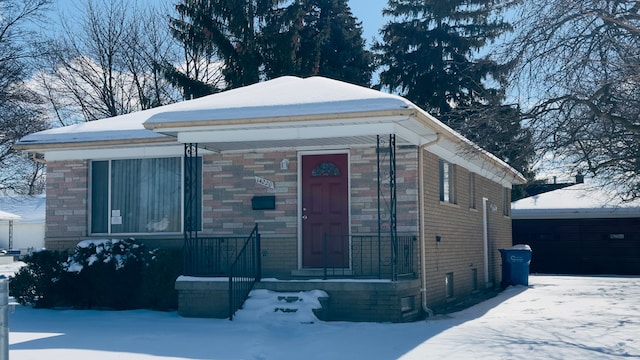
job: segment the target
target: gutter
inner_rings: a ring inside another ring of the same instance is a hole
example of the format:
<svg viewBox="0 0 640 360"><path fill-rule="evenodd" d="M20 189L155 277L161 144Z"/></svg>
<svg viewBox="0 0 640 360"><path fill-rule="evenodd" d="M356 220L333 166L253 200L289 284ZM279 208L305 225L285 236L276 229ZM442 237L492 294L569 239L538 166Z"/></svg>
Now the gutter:
<svg viewBox="0 0 640 360"><path fill-rule="evenodd" d="M423 144L418 147L418 173L419 191L418 196L420 211L419 210L420 217L419 221L420 233L420 247L421 269L421 275L422 285L420 291L423 311L427 314L427 317L432 317L435 313L428 307L427 298L427 282L426 277L427 273L426 262L426 240L424 232L425 230L425 215L424 211L425 205L424 194L425 196L424 173L424 152L426 148L437 143L440 139L440 133L436 133L436 139Z"/></svg>

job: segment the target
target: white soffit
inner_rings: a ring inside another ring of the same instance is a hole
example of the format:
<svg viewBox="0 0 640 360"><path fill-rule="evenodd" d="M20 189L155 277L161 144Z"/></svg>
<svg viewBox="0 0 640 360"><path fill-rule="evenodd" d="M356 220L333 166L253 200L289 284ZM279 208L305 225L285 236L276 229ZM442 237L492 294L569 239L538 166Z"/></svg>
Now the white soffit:
<svg viewBox="0 0 640 360"><path fill-rule="evenodd" d="M461 166L472 172L498 183L507 188L512 188L513 182L518 180L501 168L490 162L480 155L479 150L471 150L466 151L462 150L449 140L445 138L432 145L427 147L425 150L448 162Z"/></svg>
<svg viewBox="0 0 640 360"><path fill-rule="evenodd" d="M286 124L278 126L244 126L231 129L212 129L208 130L198 129L178 132L177 137L178 141L184 143L215 143L238 142L251 142L274 141L274 140L285 141L289 140L293 142L297 140L330 138L337 137L351 137L395 133L396 125L390 122L384 123L377 123L362 123L358 124L354 123L305 125L305 126Z"/></svg>

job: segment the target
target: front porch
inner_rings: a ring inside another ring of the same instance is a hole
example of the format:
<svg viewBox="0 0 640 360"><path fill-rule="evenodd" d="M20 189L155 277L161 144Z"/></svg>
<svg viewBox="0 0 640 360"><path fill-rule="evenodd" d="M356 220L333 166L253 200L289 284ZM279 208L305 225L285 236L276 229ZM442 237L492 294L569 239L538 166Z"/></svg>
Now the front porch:
<svg viewBox="0 0 640 360"><path fill-rule="evenodd" d="M415 278L396 281L368 279L284 280L268 278L257 281L253 289L264 289L276 292L296 293L305 291L322 290L327 293L328 297L320 300L322 307L316 314L319 319L325 321L405 322L418 321L422 316L420 305L420 280ZM182 277L176 281L176 289L179 293L179 312L182 316L193 317L228 318L228 278L204 278Z"/></svg>
<svg viewBox="0 0 640 360"><path fill-rule="evenodd" d="M312 278L325 280L345 278L358 279L384 279L394 281L400 279L415 278L417 257L416 249L417 239L417 234L398 234L393 237L389 235L356 234L348 235L346 240L338 239L338 236L323 234L322 266L313 268L301 266L289 269L289 275L283 275L281 271L276 277L283 280L289 280L305 278ZM247 242L247 238L239 236L212 236L202 237L186 238L184 249L184 275L198 277L212 277L229 276L229 269ZM347 241L351 250L345 254L346 259L338 259L337 262L350 264L346 267L335 266L330 260L336 261L336 257L329 257L329 243ZM256 253L257 261L270 255L268 251L263 251L261 243L259 247L250 243L249 245ZM275 275L266 273L267 278Z"/></svg>
<svg viewBox="0 0 640 360"><path fill-rule="evenodd" d="M322 300L322 311L318 312L320 320L397 322L413 321L420 317L420 285L415 268L417 263L417 236L412 234L385 235L353 234L348 236L349 250L349 267L334 267L329 261L330 256L324 256L323 268L309 268L299 267L290 269L285 276L271 277L268 272L263 278L262 258L267 256L261 249L261 237L256 227L249 238L233 237L201 237L187 239L185 243L185 275L178 278L175 285L179 295L179 314L189 317L233 318L235 311L240 308L252 289L265 289L277 292L294 292L322 290L328 294L328 298ZM336 240L324 233L325 245ZM329 246L323 246L323 252L328 252Z"/></svg>

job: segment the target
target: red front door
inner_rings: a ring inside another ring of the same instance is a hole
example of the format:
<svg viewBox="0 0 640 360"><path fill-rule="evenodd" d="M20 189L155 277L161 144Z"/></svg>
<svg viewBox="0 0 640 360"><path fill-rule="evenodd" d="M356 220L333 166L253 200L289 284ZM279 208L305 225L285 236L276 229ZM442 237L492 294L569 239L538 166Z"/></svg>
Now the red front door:
<svg viewBox="0 0 640 360"><path fill-rule="evenodd" d="M320 268L326 266L332 268L349 268L348 181L348 165L347 154L330 154L326 155L306 155L302 157L302 236L303 268Z"/></svg>

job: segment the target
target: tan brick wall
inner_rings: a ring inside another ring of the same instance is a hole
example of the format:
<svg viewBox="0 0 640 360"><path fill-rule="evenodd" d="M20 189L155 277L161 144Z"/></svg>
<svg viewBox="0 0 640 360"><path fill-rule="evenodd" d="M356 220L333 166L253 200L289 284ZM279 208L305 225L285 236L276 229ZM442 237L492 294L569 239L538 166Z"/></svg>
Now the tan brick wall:
<svg viewBox="0 0 640 360"><path fill-rule="evenodd" d="M217 318L229 318L229 288L228 281L191 281L187 279L178 278L175 284L175 288L178 292L178 303L179 305L178 312L181 316L190 317Z"/></svg>
<svg viewBox="0 0 640 360"><path fill-rule="evenodd" d="M285 276L297 267L298 245L297 235L298 157L295 151L275 151L264 153L209 154L203 157L203 202L204 230L201 235L247 235L255 221L259 223L262 240L264 276ZM429 300L436 304L444 301L445 287L444 280L447 273L454 272L455 296L463 296L471 291L471 269L477 269L478 285L481 290L484 285L484 275L482 241L482 196L498 207L496 212L489 211L490 279L494 286L499 285L501 263L498 249L510 245L511 219L502 215L502 189L500 185L476 174L476 209L469 209L468 170L457 166L457 205L441 204L439 200L438 157L427 152L425 158L425 229ZM50 248L69 248L88 236L87 161L63 161L48 163L46 246ZM377 233L377 169L375 147L350 149L352 233ZM418 221L417 151L415 147L398 148L396 163L397 168L398 228L399 233L417 233ZM276 210L251 210L252 196L272 194L276 196ZM178 235L173 238L149 238L144 242L165 247L180 247L183 239ZM255 182L256 175L275 182L273 191ZM280 162L283 158L289 161L288 169L280 170ZM388 154L380 154L386 164ZM435 235L441 236L441 241L436 244Z"/></svg>
<svg viewBox="0 0 640 360"><path fill-rule="evenodd" d="M285 276L297 268L298 246L297 234L298 152L287 152L241 153L208 155L203 158L203 213L205 228L202 234L223 235L231 234L240 235L247 234L256 221L262 234L263 270L264 276ZM377 234L378 217L377 161L375 147L350 149L351 199L352 234ZM417 152L415 148L399 149L396 156L398 232L417 234L418 223L417 206ZM251 199L254 195L276 195L276 210L251 210ZM256 183L255 176L274 181L275 187L274 191ZM285 159L289 160L288 170L280 170L280 162ZM383 171L388 172L388 156L383 155ZM383 213L388 214L389 209L383 207ZM385 195L387 202L389 196L387 191ZM382 249L388 253L388 246Z"/></svg>
<svg viewBox="0 0 640 360"><path fill-rule="evenodd" d="M45 247L55 249L66 248L70 245L74 247L78 240L84 238L87 234L87 198L88 190L87 186L88 162L80 160L76 161L50 162L47 165L46 200L47 207L46 212Z"/></svg>
<svg viewBox="0 0 640 360"><path fill-rule="evenodd" d="M498 249L511 245L511 219L503 216L502 203L503 189L501 185L479 175L475 174L475 185L476 209L469 209L469 171L461 166L456 167L456 180L457 204L441 203L439 197L438 157L427 152L425 156L424 178L425 184L424 204L425 208L425 226L424 231L427 274L427 299L430 307L437 307L464 297L472 293L472 269L476 269L478 290L483 291L485 287L483 236L483 197L488 198L487 205L494 204L498 207L495 212L488 210L488 230L489 280L491 287L499 286L501 278L501 263ZM454 273L454 297L447 299L445 279L447 273ZM436 242L436 236L440 236L440 241Z"/></svg>
<svg viewBox="0 0 640 360"><path fill-rule="evenodd" d="M375 234L378 230L378 172L376 148L360 148L351 150L351 211L352 233ZM418 224L417 152L417 148L413 147L399 148L396 152L396 192L397 206L396 210L397 220L397 233L406 233L417 234ZM390 194L388 185L389 171L389 153L381 153L381 204L381 217L383 221L382 227L386 233L390 230L388 221L390 212L388 204L390 200Z"/></svg>
<svg viewBox="0 0 640 360"><path fill-rule="evenodd" d="M240 153L217 155L207 155L203 157L203 202L204 234L227 235L247 235L257 221L262 238L277 237L295 237L297 233L297 156L295 152L268 152L266 153ZM276 210L252 210L251 197L263 195L276 195ZM275 190L256 183L256 176L272 181L275 185ZM287 170L280 170L280 162L285 158L290 162Z"/></svg>

